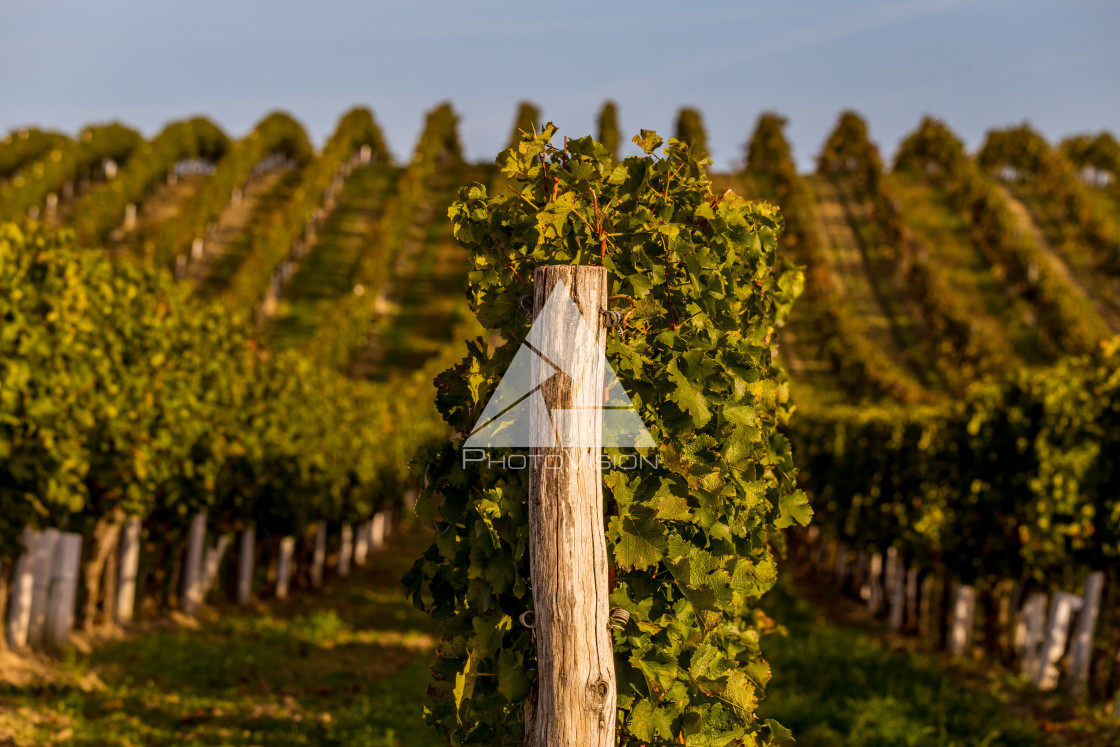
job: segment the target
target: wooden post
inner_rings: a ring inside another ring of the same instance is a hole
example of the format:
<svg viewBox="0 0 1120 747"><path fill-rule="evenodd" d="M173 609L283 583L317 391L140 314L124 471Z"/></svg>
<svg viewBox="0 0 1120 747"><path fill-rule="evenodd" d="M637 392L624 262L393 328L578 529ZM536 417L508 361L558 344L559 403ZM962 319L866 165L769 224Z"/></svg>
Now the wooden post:
<svg viewBox="0 0 1120 747"><path fill-rule="evenodd" d="M345 577L349 575L352 555L353 551L353 531L351 523L343 523L341 527L340 538L340 545L338 561L338 572L340 577Z"/></svg>
<svg viewBox="0 0 1120 747"><path fill-rule="evenodd" d="M1046 595L1040 592L1036 592L1029 597L1021 611L1016 629L1014 645L1020 657L1022 675L1032 677L1037 673L1039 662L1039 654L1044 632L1047 599Z"/></svg>
<svg viewBox="0 0 1120 747"><path fill-rule="evenodd" d="M896 548L888 549L887 563L888 573L887 572L888 585L887 592L889 600L889 628L894 632L901 632L903 624L905 607L905 584L906 576L903 564Z"/></svg>
<svg viewBox="0 0 1120 747"><path fill-rule="evenodd" d="M971 586L957 583L954 596L952 624L949 639L949 651L952 656L957 657L965 655L968 651L972 637L974 625L976 601L975 589Z"/></svg>
<svg viewBox="0 0 1120 747"><path fill-rule="evenodd" d="M316 523L311 573L311 579L312 587L317 589L322 587L326 554L326 533L327 527L325 521L320 521Z"/></svg>
<svg viewBox="0 0 1120 747"><path fill-rule="evenodd" d="M133 619L135 604L135 598L139 564L141 523L139 518L133 517L126 522L121 534L120 547L119 585L116 603L115 617L118 623L127 623Z"/></svg>
<svg viewBox="0 0 1120 747"><path fill-rule="evenodd" d="M240 545L238 561L238 574L237 597L238 604L242 606L248 605L252 596L252 582L255 560L255 528L251 526L242 530L240 541Z"/></svg>
<svg viewBox="0 0 1120 747"><path fill-rule="evenodd" d="M202 600L206 597L216 581L220 568L222 559L232 540L232 535L228 533L221 536L214 547L206 549L203 567L203 577L201 595Z"/></svg>
<svg viewBox="0 0 1120 747"><path fill-rule="evenodd" d="M870 599L869 568L870 563L867 551L862 550L857 553L854 587L860 600L867 601Z"/></svg>
<svg viewBox="0 0 1120 747"><path fill-rule="evenodd" d="M203 593L203 577L202 570L205 541L207 511L201 511L192 520L189 531L187 551L183 571L183 585L181 607L183 614L194 615L202 601Z"/></svg>
<svg viewBox="0 0 1120 747"><path fill-rule="evenodd" d="M291 536L281 538L279 559L277 570L277 580L276 595L278 599L284 599L288 596L294 551L295 547L295 538Z"/></svg>
<svg viewBox="0 0 1120 747"><path fill-rule="evenodd" d="M607 307L607 273L604 267L542 266L534 271L534 347L554 364L568 360L567 372L549 377L540 356L533 355L533 382L542 381L541 396L530 398L530 479L529 498L530 560L538 666L537 698L526 703L526 743L531 747L611 747L615 744L616 680L609 623L609 582L603 511L601 463L602 393L605 335L601 311ZM569 314L541 314L555 291L570 297L557 296L561 306L577 309L583 325ZM553 417L564 410L564 419Z"/></svg>
<svg viewBox="0 0 1120 747"><path fill-rule="evenodd" d="M126 206L124 221L124 231L131 231L135 229L137 221L137 205L134 203L128 203Z"/></svg>
<svg viewBox="0 0 1120 747"><path fill-rule="evenodd" d="M883 556L879 553L875 553L870 556L868 575L866 586L868 590L867 597L868 610L872 616L878 615L883 607Z"/></svg>
<svg viewBox="0 0 1120 747"><path fill-rule="evenodd" d="M386 534L386 514L383 512L378 512L374 514L371 524L370 535L370 549L377 552L383 548Z"/></svg>
<svg viewBox="0 0 1120 747"><path fill-rule="evenodd" d="M66 645L73 627L82 544L82 536L74 533L61 533L58 538L48 604L47 619L46 641L49 645L60 648Z"/></svg>
<svg viewBox="0 0 1120 747"><path fill-rule="evenodd" d="M38 541L39 533L28 528L21 533L20 540L25 549L17 561L13 576L7 622L7 634L8 644L13 648L21 648L27 645L30 623L32 598L34 591L33 556L34 548Z"/></svg>
<svg viewBox="0 0 1120 747"><path fill-rule="evenodd" d="M1017 604L1016 599L1019 593L1019 584L1011 579L1003 579L996 585L997 603L996 638L995 647L1001 660L1009 666L1012 661L1014 648L1012 622Z"/></svg>
<svg viewBox="0 0 1120 747"><path fill-rule="evenodd" d="M1039 659L1039 666L1034 678L1035 685L1042 691L1053 690L1057 685L1059 673L1058 664L1065 650L1070 624L1075 613L1080 608L1082 601L1080 596L1066 592L1058 592L1054 595L1047 627L1046 636Z"/></svg>
<svg viewBox="0 0 1120 747"><path fill-rule="evenodd" d="M45 637L49 612L51 584L56 574L55 570L58 554L58 544L60 540L60 533L55 529L46 529L40 533L32 554L32 568L33 582L27 643L34 648L39 648Z"/></svg>
<svg viewBox="0 0 1120 747"><path fill-rule="evenodd" d="M356 537L354 543L354 549L353 560L355 565L362 568L366 565L369 548L369 542L371 534L371 521L363 521L359 525Z"/></svg>
<svg viewBox="0 0 1120 747"><path fill-rule="evenodd" d="M1089 680L1091 656L1093 647L1093 640L1104 583L1104 572L1096 571L1088 575L1085 584L1081 610L1078 616L1071 646L1071 668L1070 691L1073 698L1081 698L1085 694Z"/></svg>
<svg viewBox="0 0 1120 747"><path fill-rule="evenodd" d="M919 618L918 627L919 637L924 640L933 643L936 648L938 644L937 637L938 637L936 607L936 601L937 577L935 573L929 571L920 582L919 603Z"/></svg>
<svg viewBox="0 0 1120 747"><path fill-rule="evenodd" d="M919 624L919 570L917 565L912 565L905 573L905 612L904 616L906 631L917 631Z"/></svg>

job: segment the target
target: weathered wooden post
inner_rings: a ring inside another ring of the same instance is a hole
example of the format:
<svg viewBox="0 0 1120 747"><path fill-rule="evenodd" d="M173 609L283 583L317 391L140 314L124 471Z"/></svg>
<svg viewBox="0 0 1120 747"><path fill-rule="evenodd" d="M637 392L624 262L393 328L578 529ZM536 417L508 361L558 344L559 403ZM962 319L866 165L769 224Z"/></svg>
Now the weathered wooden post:
<svg viewBox="0 0 1120 747"><path fill-rule="evenodd" d="M887 550L887 593L889 601L889 628L894 632L900 632L903 626L905 605L905 569L897 548L892 547Z"/></svg>
<svg viewBox="0 0 1120 747"><path fill-rule="evenodd" d="M862 550L857 553L854 586L859 598L865 602L869 600L871 594L869 580L870 561L869 556L866 550Z"/></svg>
<svg viewBox="0 0 1120 747"><path fill-rule="evenodd" d="M276 597L281 600L288 597L295 545L295 537L288 536L281 539L280 548L280 553L277 568L277 576Z"/></svg>
<svg viewBox="0 0 1120 747"><path fill-rule="evenodd" d="M27 642L32 648L39 648L43 642L46 632L50 601L51 586L56 574L59 552L60 532L52 528L41 531L32 554L32 566L33 582Z"/></svg>
<svg viewBox="0 0 1120 747"><path fill-rule="evenodd" d="M904 616L906 630L917 631L919 626L919 584L920 574L918 566L914 564L905 573L905 611Z"/></svg>
<svg viewBox="0 0 1120 747"><path fill-rule="evenodd" d="M58 538L51 582L46 621L46 642L59 649L66 645L73 627L82 543L81 535L73 533L61 533Z"/></svg>
<svg viewBox="0 0 1120 747"><path fill-rule="evenodd" d="M616 682L609 622L609 577L604 525L601 464L604 326L601 311L607 309L607 273L605 268L586 266L543 266L534 270L534 322L530 342L549 362L533 355L532 382L542 382L541 395L530 398L530 479L529 502L530 559L539 678L535 697L526 706L526 744L532 747L611 747L615 744ZM579 316L550 312L557 307L574 308ZM559 302L541 315L556 290ZM566 371L556 376L553 366L567 362Z"/></svg>
<svg viewBox="0 0 1120 747"><path fill-rule="evenodd" d="M240 546L238 557L238 574L237 599L240 606L248 605L252 596L252 582L255 560L255 529L252 525L243 529L241 533Z"/></svg>
<svg viewBox="0 0 1120 747"><path fill-rule="evenodd" d="M920 581L919 590L918 623L918 629L919 637L927 641L933 642L934 646L938 645L937 640L939 636L937 614L937 575L931 571Z"/></svg>
<svg viewBox="0 0 1120 747"><path fill-rule="evenodd" d="M1020 613L1019 620L1016 628L1014 645L1020 657L1020 670L1022 675L1030 677L1034 676L1038 669L1040 649L1045 632L1044 628L1045 622L1047 599L1046 594L1035 592L1029 596Z"/></svg>
<svg viewBox="0 0 1120 747"><path fill-rule="evenodd" d="M968 585L957 583L954 595L952 618L949 641L949 653L954 657L964 656L968 652L973 634L976 602L976 593L974 587Z"/></svg>
<svg viewBox="0 0 1120 747"><path fill-rule="evenodd" d="M141 524L139 517L131 517L125 524L121 533L119 576L115 618L118 623L127 623L133 619L135 604L135 597L139 565Z"/></svg>
<svg viewBox="0 0 1120 747"><path fill-rule="evenodd" d="M1078 616L1071 646L1071 667L1070 692L1073 697L1080 698L1085 694L1088 684L1093 643L1101 597L1104 585L1104 572L1094 571L1089 574L1085 582L1081 610Z"/></svg>
<svg viewBox="0 0 1120 747"><path fill-rule="evenodd" d="M384 539L387 540L392 534L394 530L394 526L395 512L394 508L390 505L385 511Z"/></svg>
<svg viewBox="0 0 1120 747"><path fill-rule="evenodd" d="M883 609L884 591L883 557L881 553L873 553L870 557L866 587L868 591L866 599L869 612L872 616L877 616Z"/></svg>
<svg viewBox="0 0 1120 747"><path fill-rule="evenodd" d="M1057 592L1054 596L1048 621L1046 635L1039 658L1039 666L1034 678L1034 683L1041 690L1046 691L1053 690L1057 685L1059 674L1058 664L1065 650L1068 637L1070 624L1075 614L1081 608L1082 600L1080 596L1066 592Z"/></svg>
<svg viewBox="0 0 1120 747"><path fill-rule="evenodd" d="M353 551L353 532L352 525L348 522L342 524L340 532L340 544L337 569L339 576L342 577L349 575L352 555Z"/></svg>
<svg viewBox="0 0 1120 747"><path fill-rule="evenodd" d="M374 515L370 525L370 549L374 551L380 551L384 546L386 531L386 513L377 511Z"/></svg>
<svg viewBox="0 0 1120 747"><path fill-rule="evenodd" d="M232 540L232 534L227 533L221 536L215 546L206 548L204 555L203 569L202 573L203 579L202 584L201 597L203 601L209 593L216 581L221 567L221 561Z"/></svg>
<svg viewBox="0 0 1120 747"><path fill-rule="evenodd" d="M183 571L183 586L181 604L181 609L184 614L194 615L202 601L204 580L203 575L203 567L207 514L204 509L193 518L189 528L187 548Z"/></svg>
<svg viewBox="0 0 1120 747"><path fill-rule="evenodd" d="M327 526L325 521L319 521L315 526L315 533L311 573L311 579L312 587L317 589L322 587L323 581L326 553Z"/></svg>
<svg viewBox="0 0 1120 747"><path fill-rule="evenodd" d="M25 549L17 561L12 579L7 624L7 637L9 645L14 648L21 648L27 645L31 616L32 598L34 590L34 551L39 539L40 533L28 528L21 533L20 540Z"/></svg>
<svg viewBox="0 0 1120 747"><path fill-rule="evenodd" d="M371 535L371 522L367 520L359 524L354 543L353 561L356 566L361 567L366 565L369 549L369 543Z"/></svg>

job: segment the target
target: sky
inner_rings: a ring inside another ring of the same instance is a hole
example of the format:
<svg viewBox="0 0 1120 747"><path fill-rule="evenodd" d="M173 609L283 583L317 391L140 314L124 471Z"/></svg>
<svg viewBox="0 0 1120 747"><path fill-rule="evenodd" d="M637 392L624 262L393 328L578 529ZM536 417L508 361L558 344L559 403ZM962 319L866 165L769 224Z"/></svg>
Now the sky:
<svg viewBox="0 0 1120 747"><path fill-rule="evenodd" d="M304 123L316 144L323 142L345 110L358 103L371 107L398 159L408 159L426 110L449 99L461 117L461 138L470 160L490 160L507 142L518 101L531 99L562 132L576 137L595 132L597 113L605 98L617 101L622 129L628 136L645 127L671 136L678 108L695 105L704 115L716 168L736 167L760 112L782 113L800 165L807 170L842 110L851 107L864 115L887 158L926 113L942 118L975 149L989 129L1028 121L1052 139L1103 128L1120 134L1120 3L1116 0L827 0L587 2L576 0L561 3L412 0L407 2L190 0L176 3L147 0L0 0L0 131L32 125L75 132L84 124L118 119L152 136L168 121L205 113L232 135L241 136L269 111L284 108Z"/></svg>

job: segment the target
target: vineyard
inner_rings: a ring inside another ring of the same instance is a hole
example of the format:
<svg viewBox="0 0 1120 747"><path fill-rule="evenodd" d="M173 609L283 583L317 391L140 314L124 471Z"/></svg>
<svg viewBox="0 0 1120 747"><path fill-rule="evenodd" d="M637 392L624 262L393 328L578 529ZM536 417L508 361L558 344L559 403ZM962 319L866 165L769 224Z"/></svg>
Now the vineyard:
<svg viewBox="0 0 1120 747"><path fill-rule="evenodd" d="M351 109L318 148L293 116L275 111L238 137L202 117L173 122L149 140L120 122L90 126L75 135L21 128L0 143L0 744L520 744L547 716L537 647L548 634L525 621L536 603L531 475L460 461L463 443L533 330L534 279L548 265L602 270L611 325L594 325L609 364L656 446L657 470L603 472L598 537L610 583L600 602L610 617L609 742L628 745L853 744L1120 744L1120 272L1120 144L1107 132L1052 143L1026 125L991 131L974 154L943 121L925 118L887 160L858 113L842 112L809 174L798 170L781 115L765 113L745 139L741 169L712 172L702 113L682 108L672 140L643 129L629 144L608 101L591 138L559 131L529 102L516 110L507 150L483 164L464 160L456 111L446 102L428 111L407 162L397 163L371 110ZM862 653L870 668L935 689L940 735L864 732L827 693L804 701L836 647ZM265 705L221 675L251 670ZM1028 706L1015 711L984 691L1007 683ZM216 659L197 671L161 646ZM118 671L120 655L136 667L137 692ZM899 656L931 658L920 673Z"/></svg>

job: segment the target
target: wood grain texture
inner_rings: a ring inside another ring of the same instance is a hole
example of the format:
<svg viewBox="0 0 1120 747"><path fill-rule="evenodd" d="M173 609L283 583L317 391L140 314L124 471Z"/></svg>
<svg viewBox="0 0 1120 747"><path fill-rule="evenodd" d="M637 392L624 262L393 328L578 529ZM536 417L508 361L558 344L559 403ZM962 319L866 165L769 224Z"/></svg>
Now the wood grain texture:
<svg viewBox="0 0 1120 747"><path fill-rule="evenodd" d="M567 287L592 334L596 350L577 354L582 381L600 383L588 388L565 374L556 375L542 384L543 403L553 410L576 409L564 428L575 432L575 441L560 440L561 446L531 448L529 505L530 557L539 676L534 703L528 705L526 744L535 747L613 747L616 715L616 680L609 624L609 579L604 524L600 446L565 447L562 443L601 444L601 404L594 401L596 392L601 401L605 331L600 312L607 305L607 272L602 267L545 266L535 269L534 315L538 315L560 281ZM547 327L543 353L564 349L572 337L560 319ZM535 434L550 426L546 409L538 406L531 411L531 428ZM564 355L571 370L572 355Z"/></svg>

